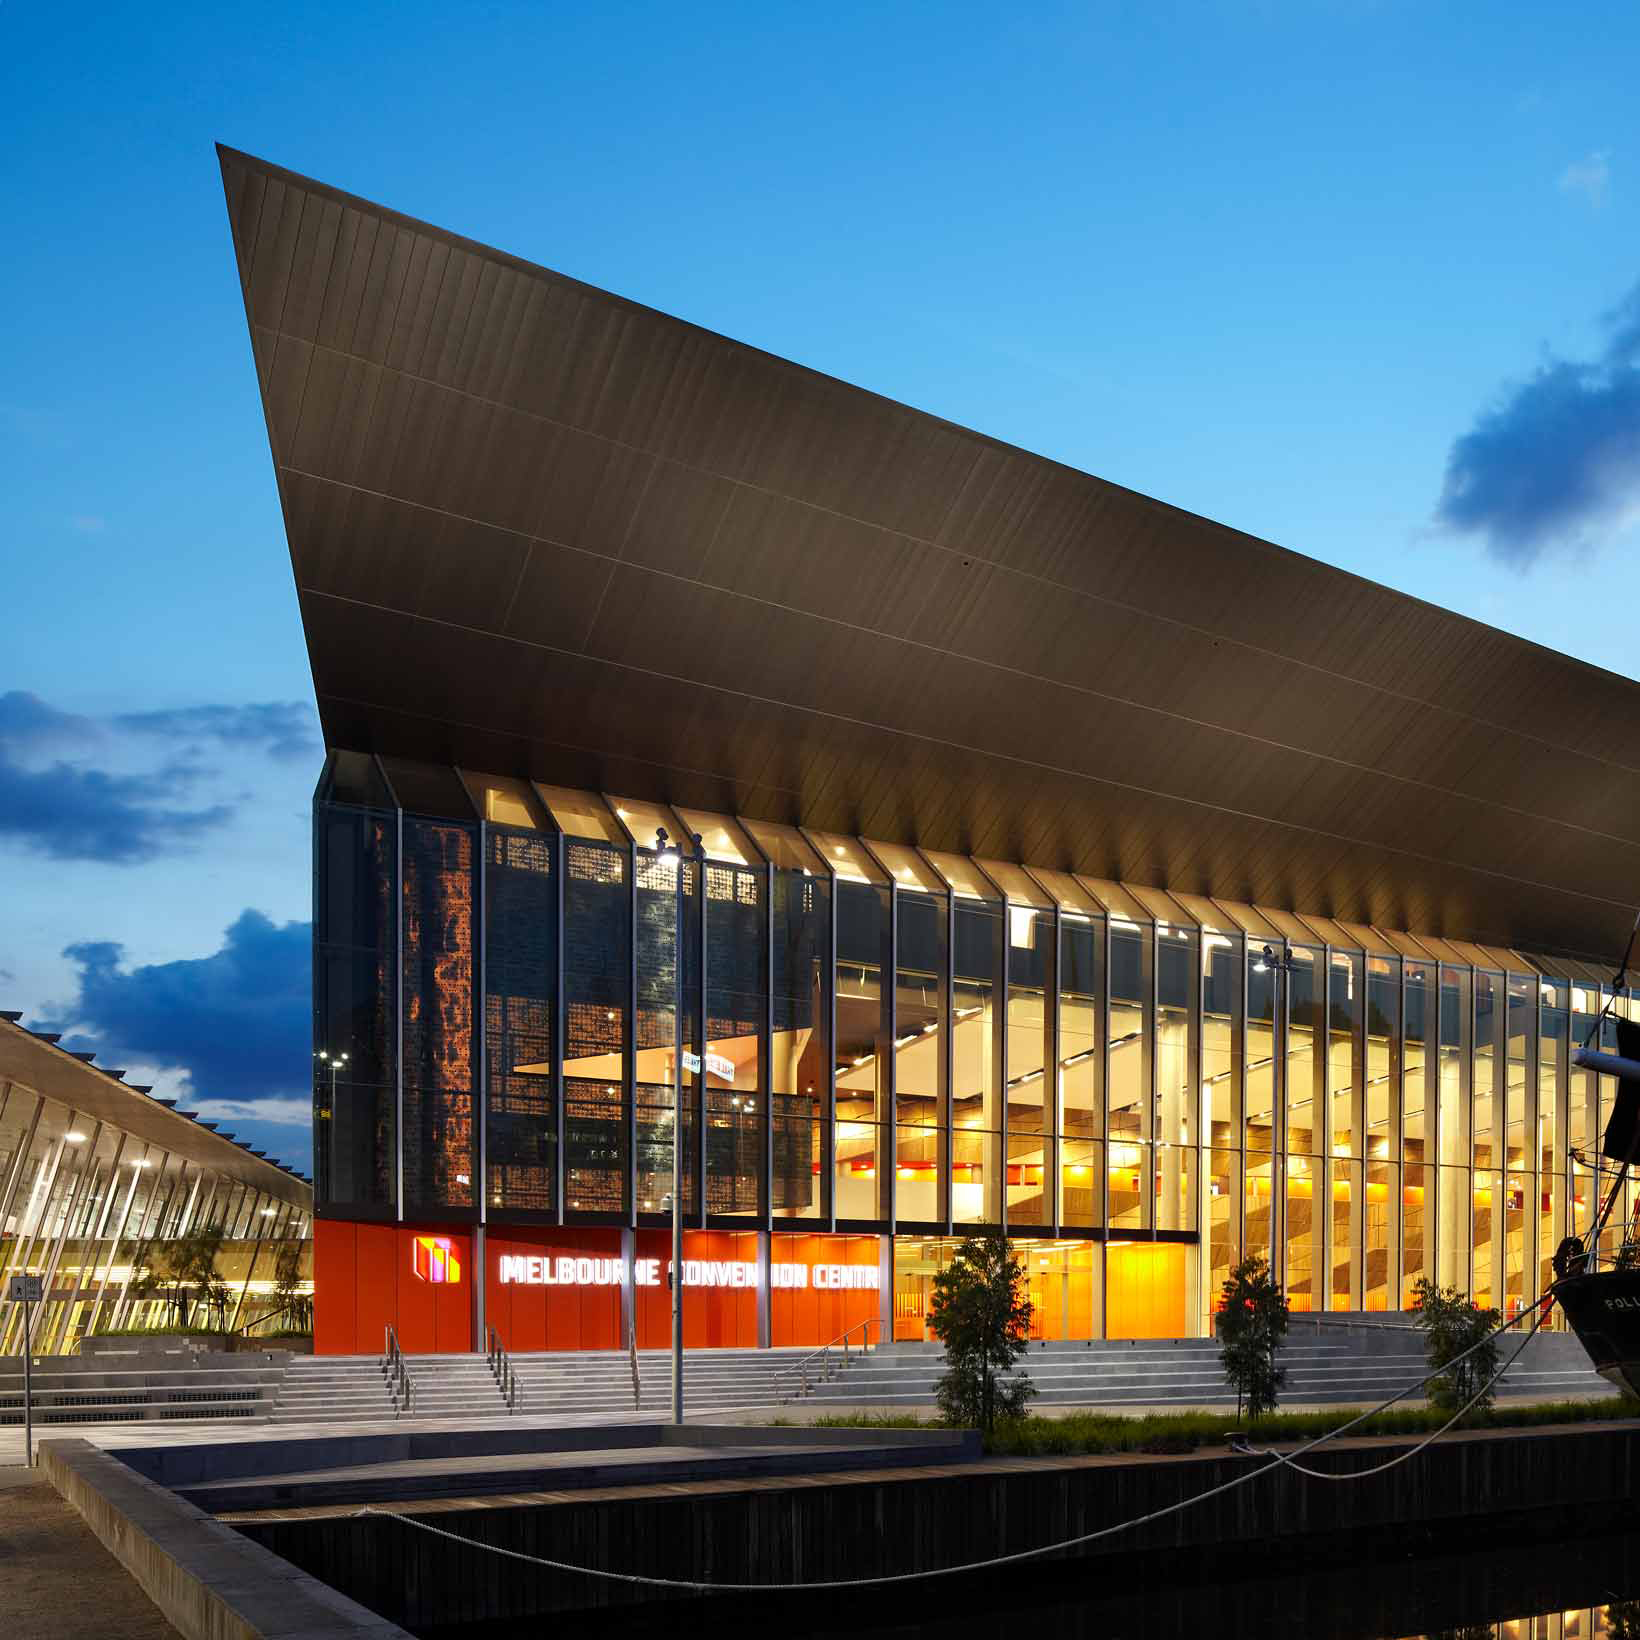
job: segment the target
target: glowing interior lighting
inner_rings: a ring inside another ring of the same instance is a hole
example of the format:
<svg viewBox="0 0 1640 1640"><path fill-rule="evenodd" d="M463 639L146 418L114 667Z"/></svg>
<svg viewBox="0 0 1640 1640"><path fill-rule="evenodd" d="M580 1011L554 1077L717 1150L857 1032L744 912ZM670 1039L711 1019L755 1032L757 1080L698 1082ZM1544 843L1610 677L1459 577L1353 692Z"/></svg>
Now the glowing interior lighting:
<svg viewBox="0 0 1640 1640"><path fill-rule="evenodd" d="M80 1144L86 1142L86 1135L82 1132L75 1130L65 1134L65 1141L72 1144Z"/></svg>

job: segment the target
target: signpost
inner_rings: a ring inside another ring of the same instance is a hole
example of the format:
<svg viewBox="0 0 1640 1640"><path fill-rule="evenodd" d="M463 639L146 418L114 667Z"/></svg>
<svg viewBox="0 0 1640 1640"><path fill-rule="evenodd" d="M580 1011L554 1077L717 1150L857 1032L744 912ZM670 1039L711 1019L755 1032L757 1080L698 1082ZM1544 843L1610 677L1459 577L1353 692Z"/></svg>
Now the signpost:
<svg viewBox="0 0 1640 1640"><path fill-rule="evenodd" d="M43 1300L43 1285L41 1276L24 1274L11 1277L8 1283L6 1296L9 1302L24 1304L23 1341L25 1440L25 1465L33 1467L31 1368L31 1336L32 1306Z"/></svg>

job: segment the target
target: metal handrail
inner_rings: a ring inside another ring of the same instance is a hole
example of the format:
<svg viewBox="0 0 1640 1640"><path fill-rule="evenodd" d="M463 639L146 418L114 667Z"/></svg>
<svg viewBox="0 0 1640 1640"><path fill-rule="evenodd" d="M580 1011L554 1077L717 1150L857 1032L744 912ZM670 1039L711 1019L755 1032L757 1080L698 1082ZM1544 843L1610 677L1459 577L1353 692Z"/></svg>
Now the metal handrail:
<svg viewBox="0 0 1640 1640"><path fill-rule="evenodd" d="M516 1410L519 1385L515 1369L496 1329L492 1327L488 1329L488 1346L486 1358L502 1397L510 1413Z"/></svg>
<svg viewBox="0 0 1640 1640"><path fill-rule="evenodd" d="M294 1318L308 1312L311 1308L311 1299L296 1299L273 1311L263 1314L233 1330L233 1336L249 1336L252 1330L288 1314Z"/></svg>
<svg viewBox="0 0 1640 1640"><path fill-rule="evenodd" d="M641 1382L638 1353L636 1341L635 1319L628 1332L629 1357L635 1410L641 1410Z"/></svg>
<svg viewBox="0 0 1640 1640"><path fill-rule="evenodd" d="M862 1342L852 1350L855 1355L868 1355L871 1348L871 1328L883 1325L880 1317L871 1317L850 1327L836 1338L821 1346L775 1375L772 1384L781 1403L809 1394L811 1374L821 1383L828 1382L834 1373L846 1370L852 1359L849 1342L855 1333L862 1333ZM779 1389L782 1383L794 1375L798 1381L794 1387L784 1392ZM843 1360L834 1367L832 1353L840 1347Z"/></svg>
<svg viewBox="0 0 1640 1640"><path fill-rule="evenodd" d="M384 1355L380 1363L396 1418L413 1407L413 1383L409 1374L405 1358L397 1340L394 1328L389 1323L385 1328Z"/></svg>

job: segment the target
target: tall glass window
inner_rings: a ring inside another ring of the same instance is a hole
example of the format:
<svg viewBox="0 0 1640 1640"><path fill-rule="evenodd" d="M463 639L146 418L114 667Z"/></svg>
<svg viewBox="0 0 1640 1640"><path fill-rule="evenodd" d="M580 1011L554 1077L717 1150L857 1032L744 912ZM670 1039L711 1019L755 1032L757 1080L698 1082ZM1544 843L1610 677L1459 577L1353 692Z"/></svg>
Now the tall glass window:
<svg viewBox="0 0 1640 1640"><path fill-rule="evenodd" d="M1443 965L1439 970L1438 1141L1442 1171L1438 1266L1442 1283L1469 1291L1474 1207L1470 1177L1470 1055L1472 1048L1472 995L1470 970Z"/></svg>
<svg viewBox="0 0 1640 1640"><path fill-rule="evenodd" d="M887 1217L886 1180L879 1177L886 1126L890 1040L883 978L890 942L890 891L873 883L839 877L836 883L837 931L835 1007L837 1035L835 1189L835 1212L838 1220L869 1221Z"/></svg>
<svg viewBox="0 0 1640 1640"><path fill-rule="evenodd" d="M1044 1074L1048 1019L1046 1006L1054 943L1054 918L1051 911L1011 904L1007 909L1007 955L1008 987L1006 1056L1007 1218L1009 1225L1042 1226L1052 1224L1052 1111Z"/></svg>
<svg viewBox="0 0 1640 1640"><path fill-rule="evenodd" d="M1414 1283L1423 1276L1435 1280L1434 1233L1435 1176L1432 1149L1427 1141L1430 1122L1429 1104L1430 1042L1436 1026L1437 999L1432 965L1410 960L1404 966L1404 1067L1402 1089L1402 1128L1405 1169L1403 1191L1402 1266L1402 1307L1412 1307Z"/></svg>
<svg viewBox="0 0 1640 1640"><path fill-rule="evenodd" d="M314 989L316 1049L334 1057L346 1053L345 1076L332 1077L327 1061L316 1061L314 1151L317 1201L326 1208L367 1213L391 1211L396 1192L397 1018L397 817L393 812L321 803L315 811L316 908Z"/></svg>
<svg viewBox="0 0 1640 1640"><path fill-rule="evenodd" d="M1104 920L1080 912L1061 910L1059 945L1057 1050L1059 1065L1059 1122L1061 1137L1061 1223L1067 1227L1094 1228L1102 1222L1103 1059L1104 1039L1099 1020Z"/></svg>
<svg viewBox="0 0 1640 1640"><path fill-rule="evenodd" d="M1196 1176L1196 1147L1200 1144L1197 1016L1199 999L1200 937L1196 930L1158 923L1156 930L1156 1065L1154 1155L1156 1229L1178 1231L1197 1229Z"/></svg>
<svg viewBox="0 0 1640 1640"><path fill-rule="evenodd" d="M471 1207L475 1202L474 1049L475 960L474 955L475 829L457 823L406 816L403 823L402 900L404 1183L406 1213L438 1207Z"/></svg>
<svg viewBox="0 0 1640 1640"><path fill-rule="evenodd" d="M776 1217L807 1219L825 1216L822 1168L829 1150L827 1091L831 1059L828 1039L831 883L816 865L788 864L773 854L776 863L772 876L772 984L771 1097L773 1105L773 1212Z"/></svg>
<svg viewBox="0 0 1640 1640"><path fill-rule="evenodd" d="M1535 1214L1528 1205L1534 1193L1535 1163L1532 1140L1536 1055L1536 987L1532 979L1511 973L1506 978L1506 1040L1504 1158L1504 1305L1507 1313L1516 1314L1523 1305L1533 1263L1532 1244Z"/></svg>
<svg viewBox="0 0 1640 1640"><path fill-rule="evenodd" d="M1560 1241L1565 1234L1565 1170L1560 1160L1564 1153L1557 1142L1563 1130L1562 1115L1567 1097L1567 1075L1568 987L1561 981L1542 981L1539 986L1539 1054L1538 1058L1537 1145L1539 1176L1539 1291L1546 1291L1553 1281L1552 1259Z"/></svg>
<svg viewBox="0 0 1640 1640"><path fill-rule="evenodd" d="M713 861L704 865L706 929L706 1005L704 1075L706 1098L706 1206L709 1214L752 1216L761 1214L766 1113L762 1073L766 979L764 872L756 868Z"/></svg>
<svg viewBox="0 0 1640 1640"><path fill-rule="evenodd" d="M1241 1257L1240 1234L1241 1202L1240 1158L1243 1039L1241 1005L1244 964L1243 937L1219 932L1202 933L1202 1039L1201 1068L1212 1149L1208 1186L1207 1269L1206 1295L1209 1311L1216 1307L1223 1282Z"/></svg>
<svg viewBox="0 0 1640 1640"><path fill-rule="evenodd" d="M619 1214L626 1211L628 1141L625 1096L625 1051L631 994L632 908L628 851L587 838L565 839L563 979L565 1019L564 1072L565 1207L569 1212ZM670 1027L670 1011L659 1029L651 1014L640 1027L641 1041ZM665 1128L663 1189L671 1189L670 1126ZM663 1085L668 1112L671 1091Z"/></svg>
<svg viewBox="0 0 1640 1640"><path fill-rule="evenodd" d="M952 1218L959 1223L1000 1223L1002 1219L1002 1103L1000 1086L1004 1040L998 1028L1004 974L1003 920L1000 906L959 898L953 908L952 987L952 1135L953 1151Z"/></svg>
<svg viewBox="0 0 1640 1640"><path fill-rule="evenodd" d="M942 1182L945 1117L942 1096L945 1046L943 1031L947 933L947 902L944 896L902 890L897 895L895 1058L896 1141L895 1214L897 1222L940 1224L944 1218Z"/></svg>
<svg viewBox="0 0 1640 1640"><path fill-rule="evenodd" d="M487 1097L486 1157L488 1204L493 1207L545 1213L555 1210L557 1115L554 1091L555 1016L557 1001L557 876L554 864L555 839L542 833L490 827L485 832L485 883L484 978Z"/></svg>
<svg viewBox="0 0 1640 1640"><path fill-rule="evenodd" d="M1154 1031L1153 927L1113 916L1109 920L1108 1112L1109 1162L1108 1220L1112 1230L1151 1227L1152 1178L1150 1114Z"/></svg>

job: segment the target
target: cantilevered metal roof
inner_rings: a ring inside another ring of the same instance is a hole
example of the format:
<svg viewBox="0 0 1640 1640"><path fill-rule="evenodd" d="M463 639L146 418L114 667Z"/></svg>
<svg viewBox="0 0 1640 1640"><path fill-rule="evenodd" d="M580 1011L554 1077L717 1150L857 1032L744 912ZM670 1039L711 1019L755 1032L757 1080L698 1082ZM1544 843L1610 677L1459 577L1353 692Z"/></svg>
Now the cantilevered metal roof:
<svg viewBox="0 0 1640 1640"><path fill-rule="evenodd" d="M1368 923L1608 958L1622 946L1640 893L1640 685L227 149L220 152L227 200L324 732L329 744L512 774Z"/></svg>
<svg viewBox="0 0 1640 1640"><path fill-rule="evenodd" d="M47 1098L87 1123L99 1122L287 1203L312 1210L312 1184L303 1176L198 1119L195 1114L175 1108L177 1102L153 1097L148 1088L123 1082L124 1071L94 1066L94 1056L63 1050L54 1034L29 1031L20 1024L20 1014L0 1011L0 1093L10 1086Z"/></svg>

